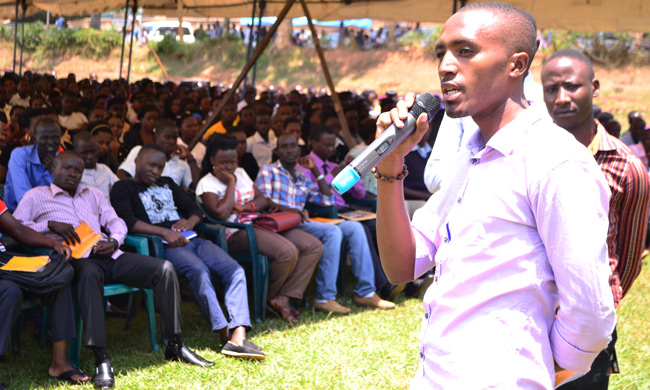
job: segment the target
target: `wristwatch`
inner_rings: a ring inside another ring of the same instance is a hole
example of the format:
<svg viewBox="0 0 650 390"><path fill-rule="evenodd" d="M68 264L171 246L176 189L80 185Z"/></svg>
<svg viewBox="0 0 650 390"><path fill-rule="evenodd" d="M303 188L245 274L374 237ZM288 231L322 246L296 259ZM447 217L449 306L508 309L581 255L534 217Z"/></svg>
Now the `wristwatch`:
<svg viewBox="0 0 650 390"><path fill-rule="evenodd" d="M114 247L114 251L118 250L119 246L119 244L117 240L113 238L109 238L109 242L111 242L112 243Z"/></svg>
<svg viewBox="0 0 650 390"><path fill-rule="evenodd" d="M193 157L186 159L186 162L189 164L195 163L198 161Z"/></svg>

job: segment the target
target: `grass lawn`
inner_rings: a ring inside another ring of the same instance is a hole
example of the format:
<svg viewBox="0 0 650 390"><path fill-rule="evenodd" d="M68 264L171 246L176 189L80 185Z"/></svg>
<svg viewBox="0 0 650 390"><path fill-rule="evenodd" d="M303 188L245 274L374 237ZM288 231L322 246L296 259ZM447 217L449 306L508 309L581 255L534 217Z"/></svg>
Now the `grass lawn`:
<svg viewBox="0 0 650 390"><path fill-rule="evenodd" d="M116 371L116 389L396 389L407 389L411 378L417 367L417 348L422 310L420 300L397 298L398 308L385 312L357 308L348 297L341 301L354 309L349 316L330 316L308 309L302 309L301 325L293 326L271 317L258 326L249 334L251 340L263 346L267 354L267 360L262 363L232 359L219 354L217 339L208 329L207 323L201 316L196 305L189 301L183 301L183 330L185 343L205 357L217 363L213 368L200 368L180 363L169 363L164 360L163 352L154 352L149 345L145 311L140 309L130 331L123 330L124 321L118 318L107 318L109 348ZM617 351L622 373L611 378L610 389L617 390L650 389L650 332L647 325L650 275L646 258L643 272L618 311L619 318ZM48 388L73 389L79 387L60 385L46 376L51 354L51 346L41 347L29 336L32 326L27 325L22 335L22 354L18 357L5 358L0 364L0 380L13 389ZM82 350L82 369L89 374L94 370L92 354L86 350ZM352 296L349 285L344 296Z"/></svg>

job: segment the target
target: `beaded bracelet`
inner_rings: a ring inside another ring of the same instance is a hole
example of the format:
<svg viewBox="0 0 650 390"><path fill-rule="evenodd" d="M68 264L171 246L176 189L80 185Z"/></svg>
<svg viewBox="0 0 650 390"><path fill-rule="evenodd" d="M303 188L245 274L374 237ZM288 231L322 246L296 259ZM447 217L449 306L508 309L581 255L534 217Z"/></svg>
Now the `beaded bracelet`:
<svg viewBox="0 0 650 390"><path fill-rule="evenodd" d="M381 175L378 171L376 167L372 168L372 170L371 171L378 180L387 181L392 183L396 181L397 180L403 180L408 174L409 173L406 165L403 165L403 169L401 173L395 177L388 177Z"/></svg>

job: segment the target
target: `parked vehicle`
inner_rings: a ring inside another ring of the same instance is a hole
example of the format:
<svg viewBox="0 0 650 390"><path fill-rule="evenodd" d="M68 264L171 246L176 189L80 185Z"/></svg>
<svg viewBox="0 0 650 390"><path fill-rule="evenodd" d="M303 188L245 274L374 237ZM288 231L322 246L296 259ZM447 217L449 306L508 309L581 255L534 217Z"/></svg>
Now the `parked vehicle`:
<svg viewBox="0 0 650 390"><path fill-rule="evenodd" d="M143 23L143 29L146 33L149 40L155 42L162 41L165 35L170 35L178 40L179 40L178 31L179 22L170 20L168 21L161 21L147 22ZM189 22L183 22L182 26L183 30L183 41L186 43L194 43L195 41L194 30Z"/></svg>

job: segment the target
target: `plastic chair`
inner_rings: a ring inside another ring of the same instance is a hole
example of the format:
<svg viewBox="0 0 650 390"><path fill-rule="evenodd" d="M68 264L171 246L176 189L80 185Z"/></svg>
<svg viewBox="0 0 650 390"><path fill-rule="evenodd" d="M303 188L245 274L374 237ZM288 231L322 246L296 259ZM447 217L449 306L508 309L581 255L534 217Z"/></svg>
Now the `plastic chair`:
<svg viewBox="0 0 650 390"><path fill-rule="evenodd" d="M105 284L104 289L105 304L107 297L124 294L129 294L128 313L125 326L125 329L129 329L131 320L135 314L134 293L141 291L145 292L151 346L156 351L160 350L157 340L157 334L155 320L155 312L153 292L151 289L141 289L121 284ZM77 300L74 298L75 310L75 315L76 337L70 340L68 348L68 359L73 366L79 367L80 360L81 348L83 341L83 320L79 309ZM147 256L149 256L149 248L147 240L144 238L131 235L127 235L124 245L134 248L136 253Z"/></svg>
<svg viewBox="0 0 650 390"><path fill-rule="evenodd" d="M269 271L270 267L268 258L258 252L256 237L253 225L219 220L212 218L204 208L202 204L197 201L197 203L203 212L205 220L211 224L231 228L244 229L247 234L249 249L249 253L229 253L233 258L241 264L251 267L252 271L253 291L253 304L254 320L258 323L263 322L265 318ZM226 251L228 251L225 230L224 228L220 239L219 246Z"/></svg>

